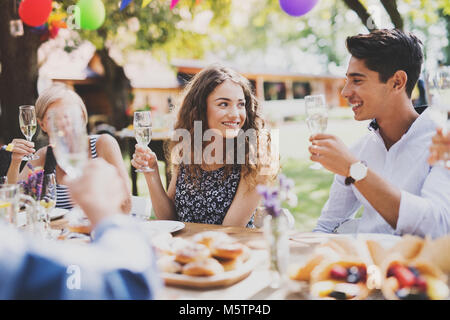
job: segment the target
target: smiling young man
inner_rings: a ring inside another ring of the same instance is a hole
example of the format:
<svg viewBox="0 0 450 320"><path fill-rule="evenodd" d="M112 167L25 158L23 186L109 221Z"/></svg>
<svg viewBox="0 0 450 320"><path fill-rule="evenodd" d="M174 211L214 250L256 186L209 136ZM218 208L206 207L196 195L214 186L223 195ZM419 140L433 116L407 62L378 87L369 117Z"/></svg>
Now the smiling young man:
<svg viewBox="0 0 450 320"><path fill-rule="evenodd" d="M311 136L311 160L319 162L326 168L336 174L329 196L314 231L327 232L335 232L343 223L352 219L359 208L364 207L363 215L358 221L355 232L371 232L375 233L429 235L436 237L450 233L450 172L441 167L436 166L432 167L427 162L432 137L435 132L435 125L425 109L414 109L411 99L411 93L420 75L423 58L420 40L411 34L406 34L396 29L390 30L385 29L347 38L346 44L351 56L347 72L347 81L342 93L352 106L355 120L372 120L369 133L350 149L345 146L339 138L330 134L318 134Z"/></svg>

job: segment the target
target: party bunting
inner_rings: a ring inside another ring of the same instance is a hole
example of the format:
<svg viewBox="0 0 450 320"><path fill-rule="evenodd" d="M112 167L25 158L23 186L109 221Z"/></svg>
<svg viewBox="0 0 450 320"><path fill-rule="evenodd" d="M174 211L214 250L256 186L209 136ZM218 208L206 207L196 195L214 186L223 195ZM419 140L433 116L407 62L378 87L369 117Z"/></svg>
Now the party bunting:
<svg viewBox="0 0 450 320"><path fill-rule="evenodd" d="M120 7L120 11L124 10L130 3L133 0L122 0L121 3Z"/></svg>
<svg viewBox="0 0 450 320"><path fill-rule="evenodd" d="M171 10L178 4L179 0L171 0L170 10L171 8Z"/></svg>
<svg viewBox="0 0 450 320"><path fill-rule="evenodd" d="M153 0L143 0L142 4L142 8L144 8Z"/></svg>

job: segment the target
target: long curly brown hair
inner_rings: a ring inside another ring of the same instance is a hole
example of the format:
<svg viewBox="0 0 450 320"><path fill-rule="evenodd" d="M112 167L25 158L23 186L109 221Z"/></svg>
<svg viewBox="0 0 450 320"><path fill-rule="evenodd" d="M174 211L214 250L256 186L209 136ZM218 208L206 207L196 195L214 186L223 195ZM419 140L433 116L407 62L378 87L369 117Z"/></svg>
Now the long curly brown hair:
<svg viewBox="0 0 450 320"><path fill-rule="evenodd" d="M271 151L270 146L270 135L265 128L265 123L261 115L258 103L256 98L252 91L250 81L232 69L218 65L212 65L202 70L193 77L186 87L184 93L184 98L182 102L174 129L185 129L190 132L191 142L194 142L194 121L201 121L202 125L202 133L208 129L207 112L207 98L216 88L226 80L230 80L242 87L245 99L246 119L240 133L247 132L250 128L255 133L258 147L264 138L266 143L263 148L255 148L247 136L243 139L234 138L234 160L231 165L229 159L225 160L226 154L224 154L224 178L228 177L231 173L234 166L241 166L241 172L242 176L246 181L250 188L254 188L259 183L263 183L273 179L276 172L273 175L261 174L261 172L267 162L259 161L262 159L268 159ZM201 164L194 164L194 143L191 143L189 158L191 163L187 166L189 177L192 181L196 181L201 175ZM168 146L168 154L171 159L172 172L178 168L179 164L174 163L172 159L176 158L181 159L183 150L178 150L174 147L181 142L172 140ZM239 164L237 157L238 155L237 148L244 148L245 152L245 160L244 164ZM251 155L257 157L256 161L251 161ZM207 143L203 143L202 152ZM243 141L246 146L241 146Z"/></svg>

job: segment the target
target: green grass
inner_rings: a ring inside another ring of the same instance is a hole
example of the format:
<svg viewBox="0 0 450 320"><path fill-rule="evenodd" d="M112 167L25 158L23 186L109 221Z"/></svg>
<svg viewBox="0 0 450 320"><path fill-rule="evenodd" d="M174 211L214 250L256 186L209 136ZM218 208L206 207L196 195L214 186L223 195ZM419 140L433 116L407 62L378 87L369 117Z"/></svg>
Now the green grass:
<svg viewBox="0 0 450 320"><path fill-rule="evenodd" d="M334 175L326 170L313 170L308 167L313 163L309 160L295 159L290 158L282 161L282 170L283 174L294 181L295 185L294 190L298 199L298 205L294 208L288 208L293 215L296 221L296 229L305 232L312 231L320 214L322 208L328 198L329 193L329 189L333 180Z"/></svg>

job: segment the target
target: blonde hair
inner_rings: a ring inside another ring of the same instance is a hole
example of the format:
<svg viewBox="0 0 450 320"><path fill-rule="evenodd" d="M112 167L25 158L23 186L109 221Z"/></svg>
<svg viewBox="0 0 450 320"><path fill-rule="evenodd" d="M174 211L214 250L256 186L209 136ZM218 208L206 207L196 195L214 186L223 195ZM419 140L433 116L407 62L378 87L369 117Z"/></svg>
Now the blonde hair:
<svg viewBox="0 0 450 320"><path fill-rule="evenodd" d="M44 116L48 108L54 103L62 101L67 102L74 103L80 107L86 124L87 124L88 120L88 116L86 107L83 101L79 95L74 91L64 84L53 84L52 86L43 91L37 100L35 106L37 120L43 121Z"/></svg>

